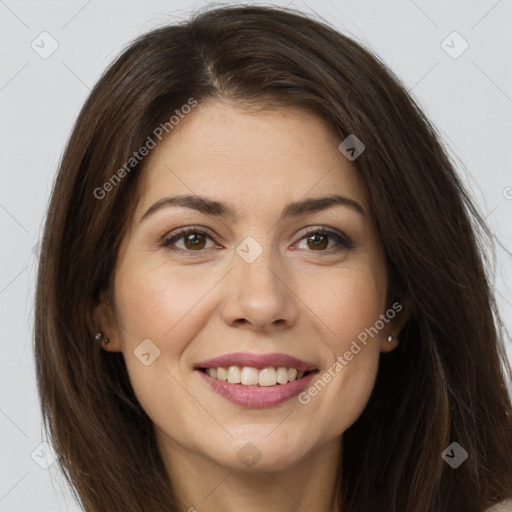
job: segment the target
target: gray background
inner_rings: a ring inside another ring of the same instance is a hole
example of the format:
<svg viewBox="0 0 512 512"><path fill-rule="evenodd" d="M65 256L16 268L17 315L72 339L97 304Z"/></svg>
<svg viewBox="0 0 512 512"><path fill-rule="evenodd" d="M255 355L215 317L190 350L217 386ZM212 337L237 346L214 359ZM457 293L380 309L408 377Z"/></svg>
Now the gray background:
<svg viewBox="0 0 512 512"><path fill-rule="evenodd" d="M1 240L0 301L2 316L0 406L0 512L21 511L79 511L52 459L51 450L42 445L40 413L35 385L32 345L33 301L38 242L51 186L62 152L76 116L90 89L110 62L132 38L159 25L175 21L206 2L144 0L114 1L84 0L52 1L0 0L1 41L0 92L0 139L2 143L0 209ZM509 329L512 325L511 284L511 257L503 250L512 248L512 174L510 168L512 153L512 77L510 56L512 52L512 0L452 1L320 1L270 2L275 5L289 5L309 12L314 11L346 33L374 49L408 87L441 132L452 154L456 155L460 173L504 247L497 250L496 288L503 316ZM58 49L45 59L40 56L51 49L52 38L58 43ZM470 46L460 55L465 43L456 36L448 36L456 30ZM52 36L39 36L46 31Z"/></svg>

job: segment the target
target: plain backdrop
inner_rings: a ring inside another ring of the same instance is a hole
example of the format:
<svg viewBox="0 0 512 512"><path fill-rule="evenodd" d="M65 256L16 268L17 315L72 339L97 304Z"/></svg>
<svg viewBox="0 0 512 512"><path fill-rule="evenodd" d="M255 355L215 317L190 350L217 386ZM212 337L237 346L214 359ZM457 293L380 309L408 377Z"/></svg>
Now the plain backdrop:
<svg viewBox="0 0 512 512"><path fill-rule="evenodd" d="M0 343L0 429L1 435L0 512L29 511L48 512L79 511L62 477L52 462L51 450L43 444L32 348L33 301L38 242L54 176L65 144L79 110L95 82L110 62L134 37L157 26L183 18L207 2L148 0L103 1L97 0L48 1L0 0L1 42L0 91L1 188L0 197L1 250L0 293L2 337ZM512 327L511 258L505 250L512 248L512 143L512 79L510 55L512 51L512 0L448 1L443 0L337 1L268 2L274 5L288 5L310 13L314 11L340 30L373 49L402 80L443 135L444 142L455 157L460 174L504 247L497 248L496 289L502 314L508 328Z"/></svg>

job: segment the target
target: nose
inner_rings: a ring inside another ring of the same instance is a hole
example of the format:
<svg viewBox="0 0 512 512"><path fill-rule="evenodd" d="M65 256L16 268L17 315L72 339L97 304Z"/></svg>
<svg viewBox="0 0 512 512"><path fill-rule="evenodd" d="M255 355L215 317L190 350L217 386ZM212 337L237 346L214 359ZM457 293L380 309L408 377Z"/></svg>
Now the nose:
<svg viewBox="0 0 512 512"><path fill-rule="evenodd" d="M270 332L289 328L297 322L298 314L298 297L289 278L290 270L268 246L253 262L249 263L237 254L234 254L234 267L227 277L227 284L226 297L222 304L221 315L226 324L233 327L244 327L257 331Z"/></svg>

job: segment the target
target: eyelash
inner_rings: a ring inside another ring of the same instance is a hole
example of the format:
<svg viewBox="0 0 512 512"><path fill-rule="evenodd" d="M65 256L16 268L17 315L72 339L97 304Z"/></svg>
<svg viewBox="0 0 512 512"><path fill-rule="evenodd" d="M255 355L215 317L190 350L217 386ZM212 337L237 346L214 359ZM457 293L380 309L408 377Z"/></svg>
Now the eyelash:
<svg viewBox="0 0 512 512"><path fill-rule="evenodd" d="M174 247L170 246L177 241L182 239L191 234L196 234L210 238L213 242L217 243L212 234L197 225L191 227L183 228L169 234L169 236L165 237L161 245L169 250L187 255L194 256L202 253L207 249L191 250ZM316 251L312 250L308 252L316 252L330 254L344 250L349 250L354 248L355 244L345 235L325 227L313 228L308 228L298 242L315 234L319 234L333 238L341 247L321 250Z"/></svg>

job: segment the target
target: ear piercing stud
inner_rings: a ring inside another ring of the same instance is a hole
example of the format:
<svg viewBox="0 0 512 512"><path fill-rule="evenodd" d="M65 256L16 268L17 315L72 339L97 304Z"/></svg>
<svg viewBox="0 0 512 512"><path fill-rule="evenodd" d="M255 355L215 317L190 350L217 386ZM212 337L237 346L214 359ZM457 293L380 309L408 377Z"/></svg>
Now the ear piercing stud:
<svg viewBox="0 0 512 512"><path fill-rule="evenodd" d="M388 342L392 342L393 338L392 334L391 336L390 334L387 339Z"/></svg>
<svg viewBox="0 0 512 512"><path fill-rule="evenodd" d="M110 340L108 338L104 338L104 333L101 331L97 333L94 339L95 339L95 341L99 343L103 341L104 344L108 344Z"/></svg>

